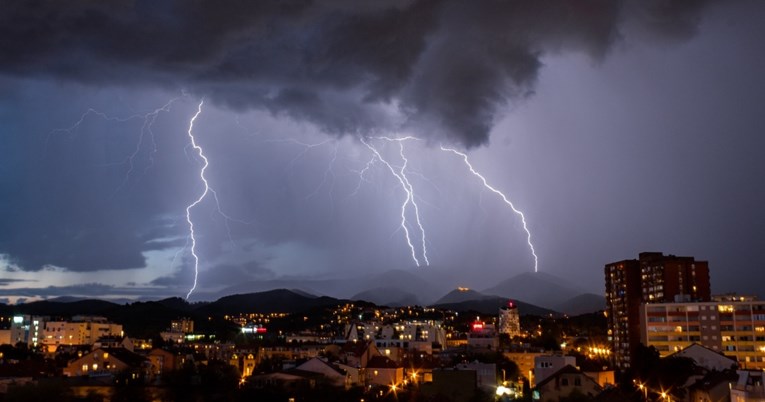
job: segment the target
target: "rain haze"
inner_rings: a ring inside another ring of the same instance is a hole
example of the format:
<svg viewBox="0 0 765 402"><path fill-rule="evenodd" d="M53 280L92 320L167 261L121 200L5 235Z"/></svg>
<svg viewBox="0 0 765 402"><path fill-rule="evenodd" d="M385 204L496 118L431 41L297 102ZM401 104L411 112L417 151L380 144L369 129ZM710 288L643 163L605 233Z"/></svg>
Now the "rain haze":
<svg viewBox="0 0 765 402"><path fill-rule="evenodd" d="M603 294L603 265L653 250L709 261L713 292L765 295L765 209L765 51L765 4L757 1L706 2L668 1L406 1L381 2L325 1L8 1L0 15L0 202L0 297L9 301L60 296L154 298L176 296L202 301L246 284L313 281L406 271L447 289L462 285L480 290L524 272L550 273L592 293Z"/></svg>

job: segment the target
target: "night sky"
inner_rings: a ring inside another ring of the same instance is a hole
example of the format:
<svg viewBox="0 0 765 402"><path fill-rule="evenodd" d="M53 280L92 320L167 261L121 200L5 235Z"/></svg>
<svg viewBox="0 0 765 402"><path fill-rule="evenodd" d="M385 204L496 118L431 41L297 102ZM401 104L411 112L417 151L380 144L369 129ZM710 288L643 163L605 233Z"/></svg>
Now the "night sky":
<svg viewBox="0 0 765 402"><path fill-rule="evenodd" d="M0 268L0 300L62 296L141 297L185 296L194 283L194 267L186 210L205 190L200 174L207 157L206 178L212 191L190 210L199 261L198 293L213 292L241 283L286 278L343 278L401 268L436 281L482 289L535 267L521 216L472 174L461 157L442 148L465 152L475 169L524 214L541 271L557 275L589 291L603 294L603 264L636 257L641 251L660 251L709 261L713 291L765 295L765 27L765 2L639 1L360 1L66 0L0 2ZM410 192L414 195L403 211L412 248L402 227L402 208ZM188 127L203 102L191 132L200 149L193 148Z"/></svg>

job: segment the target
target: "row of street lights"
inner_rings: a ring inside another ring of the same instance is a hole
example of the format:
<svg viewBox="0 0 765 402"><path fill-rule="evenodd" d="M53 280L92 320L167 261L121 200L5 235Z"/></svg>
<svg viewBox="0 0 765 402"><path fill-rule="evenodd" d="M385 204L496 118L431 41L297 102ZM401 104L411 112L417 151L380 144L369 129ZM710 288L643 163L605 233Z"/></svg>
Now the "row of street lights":
<svg viewBox="0 0 765 402"><path fill-rule="evenodd" d="M671 395L668 391L662 390L657 390L649 388L647 385L636 380L633 380L633 382L643 394L646 401L648 401L648 392L650 391L660 396L662 401L672 402Z"/></svg>

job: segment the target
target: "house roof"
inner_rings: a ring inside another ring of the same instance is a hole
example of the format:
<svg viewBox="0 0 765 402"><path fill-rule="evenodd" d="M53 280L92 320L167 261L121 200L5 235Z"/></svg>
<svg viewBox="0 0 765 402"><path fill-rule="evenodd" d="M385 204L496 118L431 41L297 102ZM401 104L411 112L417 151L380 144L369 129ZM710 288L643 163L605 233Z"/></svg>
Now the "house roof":
<svg viewBox="0 0 765 402"><path fill-rule="evenodd" d="M716 371L712 371L708 373L701 379L695 382L692 386L693 388L708 391L714 388L722 383L736 383L739 377L737 373L731 369L727 371L718 372Z"/></svg>
<svg viewBox="0 0 765 402"><path fill-rule="evenodd" d="M357 341L355 342L351 341L344 344L341 351L347 354L352 354L358 357L362 356L365 351L369 348L372 343L371 341Z"/></svg>
<svg viewBox="0 0 765 402"><path fill-rule="evenodd" d="M346 374L345 370L343 370L335 365L323 360L324 359L317 358L314 358L310 359L304 363L296 367L297 370L301 370L302 366L310 361L320 362L322 364L335 372L340 375L345 376Z"/></svg>
<svg viewBox="0 0 765 402"><path fill-rule="evenodd" d="M143 356L123 348L104 348L99 350L101 350L108 353L112 356L128 365L128 366L135 367L139 366L148 360Z"/></svg>
<svg viewBox="0 0 765 402"><path fill-rule="evenodd" d="M726 355L719 351L717 351L695 342L690 345L684 348L665 357L665 358L672 357L689 357L684 355L693 349L703 350L709 352L729 360L734 364L737 364L737 360L734 358Z"/></svg>
<svg viewBox="0 0 765 402"><path fill-rule="evenodd" d="M401 367L392 360L387 357L383 356L375 356L368 360L367 368L398 368Z"/></svg>
<svg viewBox="0 0 765 402"><path fill-rule="evenodd" d="M601 386L591 378L575 367L570 365L565 366L549 376L539 383L537 384L535 388L540 388L559 377L563 374L579 374L583 376L586 380L591 382L599 388Z"/></svg>

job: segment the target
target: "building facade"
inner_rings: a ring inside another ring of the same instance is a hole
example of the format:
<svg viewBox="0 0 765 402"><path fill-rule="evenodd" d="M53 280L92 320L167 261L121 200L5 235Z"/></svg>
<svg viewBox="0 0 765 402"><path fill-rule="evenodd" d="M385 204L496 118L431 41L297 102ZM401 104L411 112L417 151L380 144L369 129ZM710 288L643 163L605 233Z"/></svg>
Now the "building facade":
<svg viewBox="0 0 765 402"><path fill-rule="evenodd" d="M644 303L655 303L689 301L711 301L708 261L697 261L692 257L681 257L654 252L640 253L637 260L623 260L605 265L606 305L606 313L608 318L609 332L615 365L622 369L630 367L630 360L640 342L640 305Z"/></svg>
<svg viewBox="0 0 765 402"><path fill-rule="evenodd" d="M40 341L46 348L48 352L54 352L60 345L94 345L101 337L124 337L122 325L109 322L104 317L76 316L70 321L48 321L44 323L44 328Z"/></svg>
<svg viewBox="0 0 765 402"><path fill-rule="evenodd" d="M641 343L655 347L663 357L676 352L692 344L696 343L735 359L743 369L765 369L765 301L740 301L721 300L721 301L685 303L658 303L641 305L640 310Z"/></svg>
<svg viewBox="0 0 765 402"><path fill-rule="evenodd" d="M499 308L499 333L508 335L512 339L513 337L520 336L520 321L518 309L512 301L509 301L506 306Z"/></svg>

